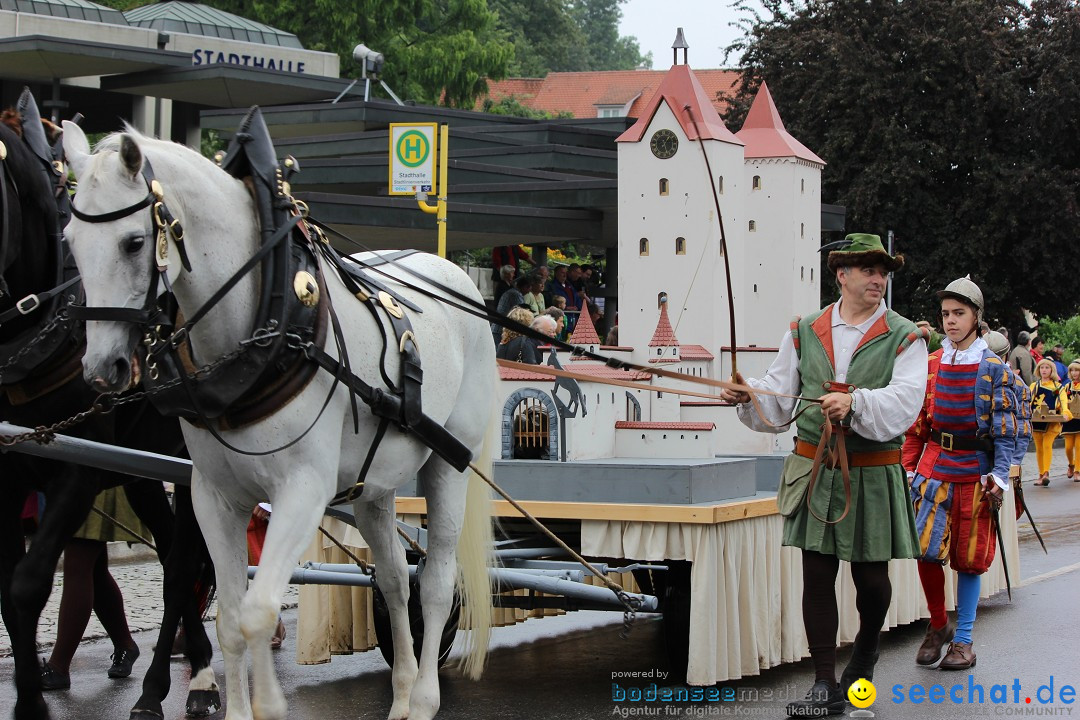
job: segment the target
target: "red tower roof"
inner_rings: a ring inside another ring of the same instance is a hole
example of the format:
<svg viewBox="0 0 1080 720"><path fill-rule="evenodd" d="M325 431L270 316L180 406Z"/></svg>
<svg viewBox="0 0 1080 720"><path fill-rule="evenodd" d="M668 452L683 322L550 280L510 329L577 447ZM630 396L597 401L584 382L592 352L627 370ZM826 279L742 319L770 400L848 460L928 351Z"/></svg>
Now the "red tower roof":
<svg viewBox="0 0 1080 720"><path fill-rule="evenodd" d="M822 165L826 164L823 160L787 132L767 86L763 80L742 127L736 135L745 145L744 155L747 159L754 158L793 157Z"/></svg>
<svg viewBox="0 0 1080 720"><path fill-rule="evenodd" d="M678 347L680 344L672 328L667 311L668 302L661 303L660 311L660 315L656 329L649 343L649 347Z"/></svg>
<svg viewBox="0 0 1080 720"><path fill-rule="evenodd" d="M588 310L587 303L583 301L577 321L573 332L569 340L570 344L577 345L600 345L600 340Z"/></svg>
<svg viewBox="0 0 1080 720"><path fill-rule="evenodd" d="M643 109L637 122L617 138L617 142L637 142L641 140L661 102L666 102L679 123L686 137L691 140L699 139L691 116L696 119L702 138L742 145L742 141L726 127L700 83L687 65L673 65L653 95Z"/></svg>

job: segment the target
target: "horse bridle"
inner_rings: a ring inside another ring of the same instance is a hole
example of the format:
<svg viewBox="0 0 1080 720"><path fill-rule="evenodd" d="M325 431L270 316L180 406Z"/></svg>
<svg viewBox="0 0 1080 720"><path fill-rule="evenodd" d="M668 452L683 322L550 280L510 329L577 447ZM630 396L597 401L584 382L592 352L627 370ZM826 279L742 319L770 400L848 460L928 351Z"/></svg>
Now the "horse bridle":
<svg viewBox="0 0 1080 720"><path fill-rule="evenodd" d="M161 184L155 177L149 159L144 157L141 175L147 187L147 195L139 201L121 209L99 214L90 214L79 211L72 202L71 211L78 220L94 224L106 223L128 217L149 206L155 232L153 270L144 305L141 309L118 307L100 307L72 306L69 310L70 316L76 320L91 321L126 322L143 327L156 324L164 317L158 306L158 284L162 284L166 292L171 292L171 286L168 276L169 262L168 255L170 237L177 248L183 268L190 272L192 268L185 248L183 228L164 202L164 191Z"/></svg>

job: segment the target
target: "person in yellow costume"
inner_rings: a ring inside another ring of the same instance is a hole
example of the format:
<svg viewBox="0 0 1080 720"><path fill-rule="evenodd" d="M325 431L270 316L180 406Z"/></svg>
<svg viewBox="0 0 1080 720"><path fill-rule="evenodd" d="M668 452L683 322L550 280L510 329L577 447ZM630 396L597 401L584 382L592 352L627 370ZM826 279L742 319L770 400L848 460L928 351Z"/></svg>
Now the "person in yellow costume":
<svg viewBox="0 0 1080 720"><path fill-rule="evenodd" d="M1062 429L1062 434L1065 439L1065 448L1068 465L1067 478L1080 483L1080 440L1080 417L1074 415L1072 420L1065 423ZM1064 387L1067 400L1071 402L1076 396L1080 395L1080 360L1073 360L1068 367L1069 380Z"/></svg>
<svg viewBox="0 0 1080 720"><path fill-rule="evenodd" d="M1046 358L1039 361L1035 368L1036 380L1030 386L1032 397L1033 416L1032 420L1033 438L1036 448L1039 477L1032 485L1046 487L1050 485L1049 472L1051 463L1053 442L1062 431L1062 423L1036 420L1041 409L1050 414L1063 415L1066 421L1072 420L1065 389L1061 383L1054 363Z"/></svg>

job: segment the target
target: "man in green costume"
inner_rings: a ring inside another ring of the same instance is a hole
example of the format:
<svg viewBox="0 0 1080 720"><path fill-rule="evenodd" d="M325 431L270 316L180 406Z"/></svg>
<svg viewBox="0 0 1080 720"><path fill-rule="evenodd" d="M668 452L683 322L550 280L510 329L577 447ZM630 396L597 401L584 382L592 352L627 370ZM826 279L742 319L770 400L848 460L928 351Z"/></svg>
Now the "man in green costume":
<svg viewBox="0 0 1080 720"><path fill-rule="evenodd" d="M821 404L760 394L754 403L746 392L723 391L727 401L738 403L739 419L754 430L774 433L784 431L799 406L795 452L786 458L777 500L784 518L783 544L803 549L803 618L810 652L815 668L815 682L805 699L788 704L789 716L816 717L844 712L848 687L859 678L871 679L878 656L878 638L891 601L888 560L919 556L919 543L900 453L905 431L913 424L921 408L927 375L927 331L886 308L883 298L889 273L903 266L903 256L889 256L877 235L852 234L828 254L828 265L840 289L840 300L807 317L794 319L765 378L742 381L752 387L819 400ZM840 559L850 562L861 623L850 661L837 684L835 667L838 614L834 585ZM826 421L830 424L835 446L842 433L848 468L846 474L838 455L826 455L815 478L811 477Z"/></svg>

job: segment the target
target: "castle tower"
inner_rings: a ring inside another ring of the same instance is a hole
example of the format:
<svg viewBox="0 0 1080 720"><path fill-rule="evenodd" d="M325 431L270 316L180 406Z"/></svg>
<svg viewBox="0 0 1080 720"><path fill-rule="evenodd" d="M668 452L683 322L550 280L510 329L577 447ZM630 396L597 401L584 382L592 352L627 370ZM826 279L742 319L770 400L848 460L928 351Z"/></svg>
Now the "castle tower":
<svg viewBox="0 0 1080 720"><path fill-rule="evenodd" d="M659 319L648 345L649 363L660 365L665 369L680 371L680 344L671 325L667 310L669 298L662 296L659 302ZM655 422L677 422L681 420L680 396L672 393L654 393L650 399L650 421ZM679 387L688 384L680 381L654 376L653 383L668 387Z"/></svg>
<svg viewBox="0 0 1080 720"><path fill-rule="evenodd" d="M794 314L806 314L819 305L821 284L819 249L821 242L820 217L821 208L820 185L824 161L787 132L767 86L763 81L737 138L745 144L745 164L742 193L744 213L743 221L747 250L738 273L745 279L735 305L739 313L738 336L740 345L775 346Z"/></svg>
<svg viewBox="0 0 1080 720"><path fill-rule="evenodd" d="M729 248L734 256L741 242L745 214L742 208L743 144L724 125L703 88L686 64L672 66L636 123L618 138L619 327L621 345L634 347L634 362L646 361L659 299L666 294L671 327L687 341L718 353L728 335L728 289L724 278L720 231L710 182L717 188ZM733 268L733 283L737 298L741 287L737 264Z"/></svg>
<svg viewBox="0 0 1080 720"><path fill-rule="evenodd" d="M589 352L596 353L600 346L600 339L594 325L586 302L582 301L580 312L573 331L568 341L570 344L586 348ZM587 358L580 356L572 356L570 360L587 360Z"/></svg>

